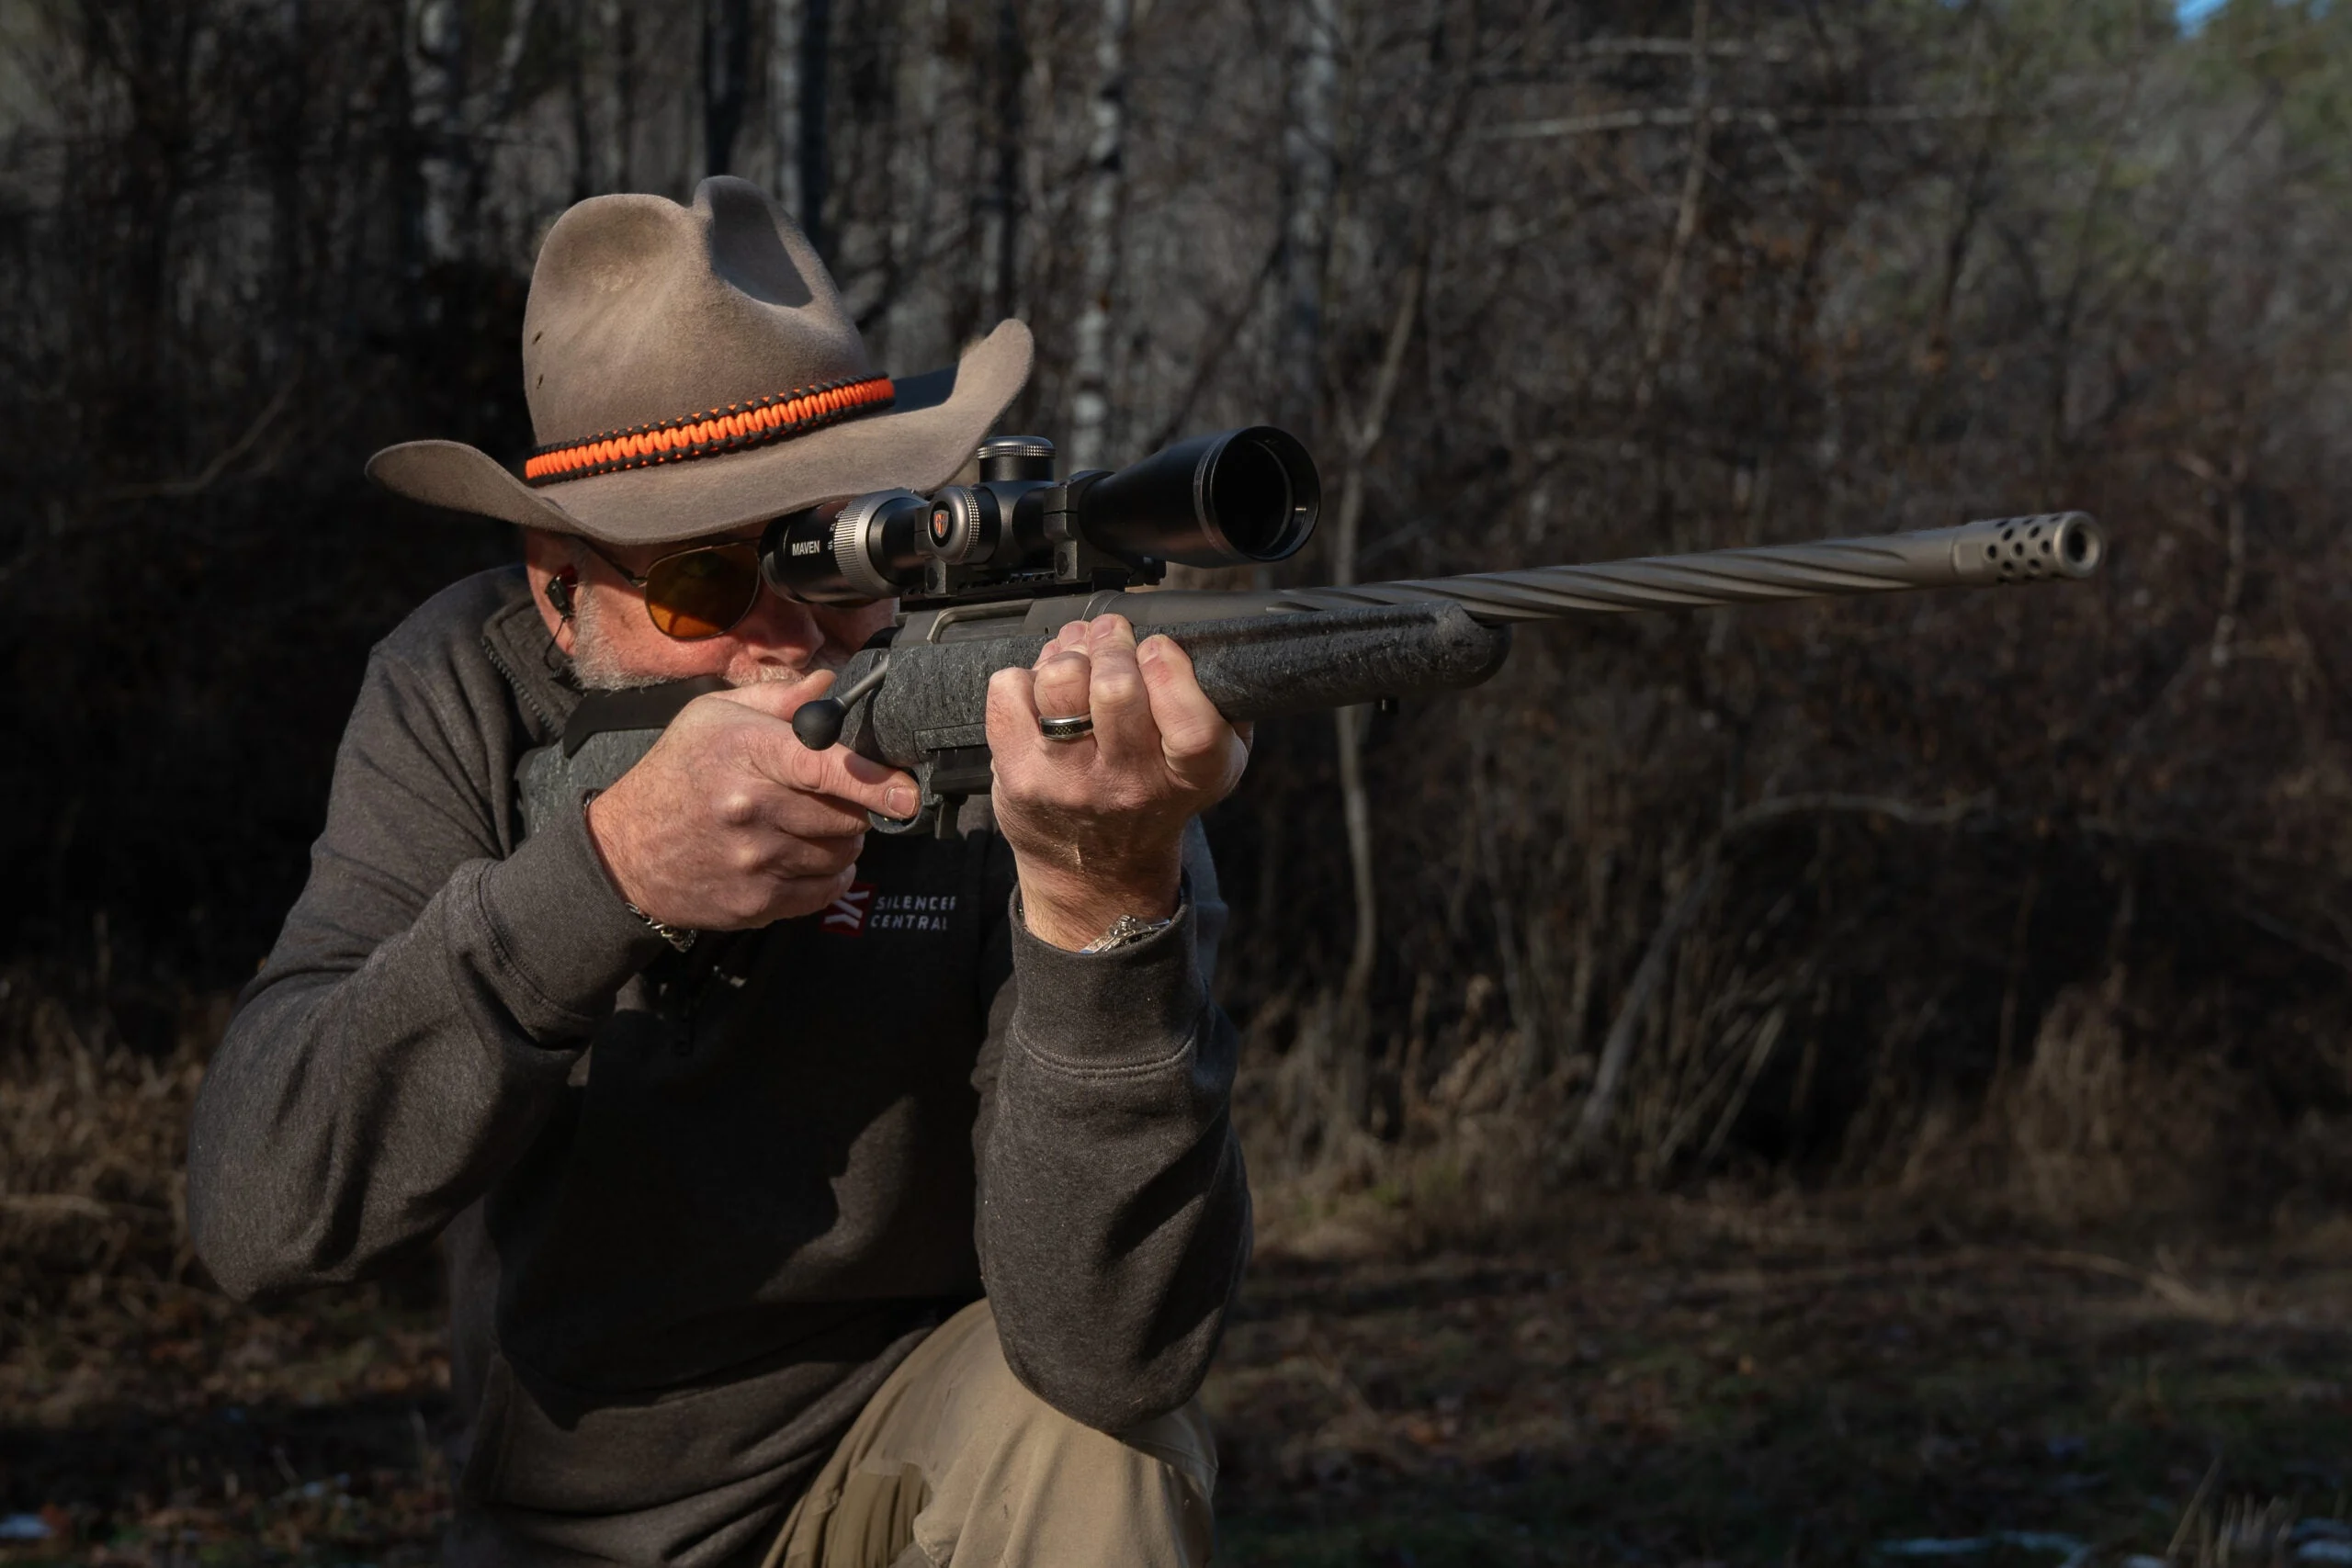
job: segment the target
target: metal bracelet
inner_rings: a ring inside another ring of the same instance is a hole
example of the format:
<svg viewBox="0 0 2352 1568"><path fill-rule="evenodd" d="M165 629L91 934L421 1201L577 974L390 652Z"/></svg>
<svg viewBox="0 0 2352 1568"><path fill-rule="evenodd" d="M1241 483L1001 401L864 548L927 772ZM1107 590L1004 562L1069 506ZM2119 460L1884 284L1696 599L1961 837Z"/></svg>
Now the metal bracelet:
<svg viewBox="0 0 2352 1568"><path fill-rule="evenodd" d="M682 953L692 949L700 933L696 931L674 926L655 919L633 903L624 900L624 907L673 948Z"/></svg>
<svg viewBox="0 0 2352 1568"><path fill-rule="evenodd" d="M1089 954L1111 952L1139 942L1167 929L1174 923L1174 916L1148 922L1131 913L1117 918L1102 934L1079 951Z"/></svg>

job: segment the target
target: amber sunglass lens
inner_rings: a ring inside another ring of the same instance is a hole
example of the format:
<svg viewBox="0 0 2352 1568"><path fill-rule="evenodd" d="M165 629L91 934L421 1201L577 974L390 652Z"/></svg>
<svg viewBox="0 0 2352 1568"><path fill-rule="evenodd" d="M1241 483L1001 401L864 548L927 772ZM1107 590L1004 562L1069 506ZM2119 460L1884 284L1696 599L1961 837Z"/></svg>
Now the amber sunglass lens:
<svg viewBox="0 0 2352 1568"><path fill-rule="evenodd" d="M690 550L658 560L647 573L644 591L648 610L658 630L675 639L695 640L721 635L740 622L751 607L759 587L756 547L747 543Z"/></svg>

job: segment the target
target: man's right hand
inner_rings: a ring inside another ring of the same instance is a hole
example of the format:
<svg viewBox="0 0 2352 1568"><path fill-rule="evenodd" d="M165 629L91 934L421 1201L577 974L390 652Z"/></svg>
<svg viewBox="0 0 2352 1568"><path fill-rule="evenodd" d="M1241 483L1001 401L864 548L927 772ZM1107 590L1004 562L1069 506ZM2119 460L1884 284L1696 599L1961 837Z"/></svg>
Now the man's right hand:
<svg viewBox="0 0 2352 1568"><path fill-rule="evenodd" d="M707 695L688 704L643 759L588 806L588 829L608 874L627 900L654 921L692 930L747 929L822 909L848 889L872 810L892 818L910 817L920 799L910 775L837 747L817 753L801 745L787 722L798 706L828 691L832 676L820 671L795 682L770 682Z"/></svg>

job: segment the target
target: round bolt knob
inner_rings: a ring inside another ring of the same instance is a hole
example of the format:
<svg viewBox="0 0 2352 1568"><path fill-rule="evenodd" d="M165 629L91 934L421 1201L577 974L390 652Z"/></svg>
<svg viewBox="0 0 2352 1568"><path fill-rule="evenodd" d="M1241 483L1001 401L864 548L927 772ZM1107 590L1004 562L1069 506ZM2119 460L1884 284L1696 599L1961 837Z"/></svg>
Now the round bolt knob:
<svg viewBox="0 0 2352 1568"><path fill-rule="evenodd" d="M792 716L791 727L802 745L811 750L828 750L839 741L846 716L845 705L835 698L826 696L813 699L802 705Z"/></svg>

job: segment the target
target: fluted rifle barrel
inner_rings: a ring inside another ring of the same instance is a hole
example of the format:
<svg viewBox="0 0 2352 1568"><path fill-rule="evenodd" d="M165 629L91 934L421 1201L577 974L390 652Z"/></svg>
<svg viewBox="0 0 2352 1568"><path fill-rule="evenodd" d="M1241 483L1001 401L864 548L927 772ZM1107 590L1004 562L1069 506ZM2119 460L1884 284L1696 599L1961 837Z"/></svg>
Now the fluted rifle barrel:
<svg viewBox="0 0 2352 1568"><path fill-rule="evenodd" d="M809 702L793 718L803 744L820 749L841 741L868 758L915 770L923 788L923 822L953 824L941 804L990 788L986 702L994 673L1034 664L1049 636L1070 620L1119 613L1141 630L1164 630L1190 653L1204 693L1234 721L1476 685L1503 663L1513 622L1956 586L1984 586L2086 578L2099 569L2106 545L2096 522L2082 513L2066 513L1979 522L1900 535L1352 586L1235 592L1191 591L1078 593L936 607L909 616L889 643L855 653L837 674L843 699ZM876 819L888 832L908 828Z"/></svg>
<svg viewBox="0 0 2352 1568"><path fill-rule="evenodd" d="M1484 624L1951 587L1983 586L2086 578L2098 571L2105 553L2104 536L2094 519L2080 511L1983 521L1905 534L1349 586L1279 590L1255 597L1269 610L1317 611L1436 601L1460 604Z"/></svg>

